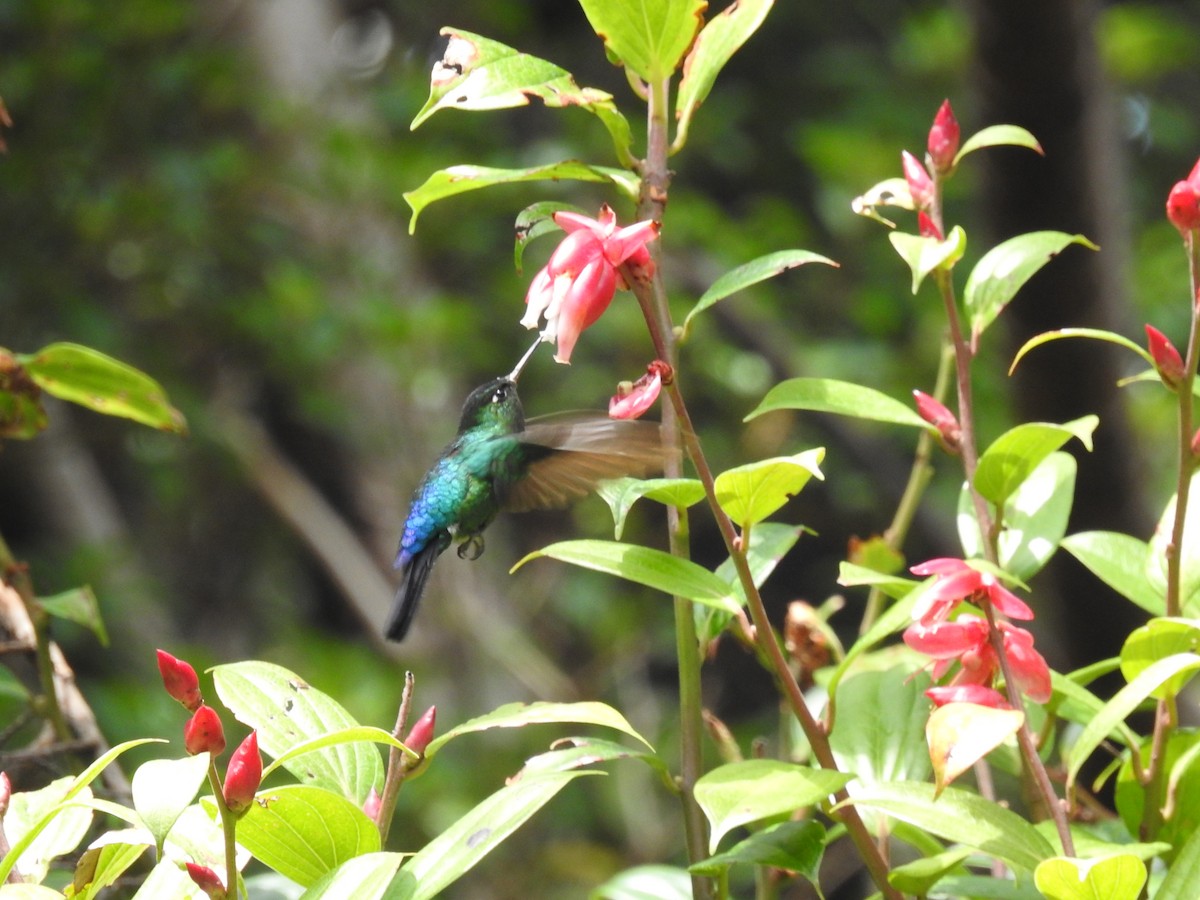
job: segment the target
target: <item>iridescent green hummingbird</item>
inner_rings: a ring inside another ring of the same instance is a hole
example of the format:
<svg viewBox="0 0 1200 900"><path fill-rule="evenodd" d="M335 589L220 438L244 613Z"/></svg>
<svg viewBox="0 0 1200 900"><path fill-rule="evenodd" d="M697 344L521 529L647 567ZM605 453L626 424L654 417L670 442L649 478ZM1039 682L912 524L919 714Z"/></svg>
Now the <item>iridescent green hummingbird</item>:
<svg viewBox="0 0 1200 900"><path fill-rule="evenodd" d="M483 532L500 510L515 511L561 507L591 490L598 482L626 475L643 476L663 465L658 423L614 420L599 412L562 413L525 420L517 389L518 376L540 342L539 338L508 375L490 380L473 391L465 401L456 438L443 450L414 493L394 565L403 574L385 633L389 639L400 641L407 633L434 561L456 540L460 558L477 559L484 549Z"/></svg>

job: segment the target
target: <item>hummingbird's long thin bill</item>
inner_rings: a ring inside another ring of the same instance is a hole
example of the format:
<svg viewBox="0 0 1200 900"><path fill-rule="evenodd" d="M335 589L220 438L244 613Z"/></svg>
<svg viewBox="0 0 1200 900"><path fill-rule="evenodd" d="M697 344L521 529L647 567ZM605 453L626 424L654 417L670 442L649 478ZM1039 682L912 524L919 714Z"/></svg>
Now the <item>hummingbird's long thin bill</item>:
<svg viewBox="0 0 1200 900"><path fill-rule="evenodd" d="M510 381L516 382L522 370L542 341L540 334L533 344L524 354L511 372L505 377Z"/></svg>

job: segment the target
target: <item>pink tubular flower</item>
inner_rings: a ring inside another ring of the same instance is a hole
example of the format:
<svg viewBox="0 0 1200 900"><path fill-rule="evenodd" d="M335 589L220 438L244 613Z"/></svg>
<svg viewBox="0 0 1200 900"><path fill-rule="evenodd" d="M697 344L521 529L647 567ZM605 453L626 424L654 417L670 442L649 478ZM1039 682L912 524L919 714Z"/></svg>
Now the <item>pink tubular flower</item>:
<svg viewBox="0 0 1200 900"><path fill-rule="evenodd" d="M163 650L159 649L156 653L158 666L164 686L168 694L190 711L195 711L201 704L201 694L197 675L193 667L186 662L177 658Z"/></svg>
<svg viewBox="0 0 1200 900"><path fill-rule="evenodd" d="M1026 620L1034 618L1033 611L1021 600L1005 588L994 575L974 568L963 560L954 558L936 558L910 568L911 573L922 576L935 575L939 577L933 588L927 592L914 607L912 616L924 626L943 621L959 602L985 595L997 611L1011 618Z"/></svg>
<svg viewBox="0 0 1200 900"><path fill-rule="evenodd" d="M373 786L363 804L362 809L365 815L373 822L378 823L378 819L381 809L381 797Z"/></svg>
<svg viewBox="0 0 1200 900"><path fill-rule="evenodd" d="M1181 233L1185 234L1200 227L1200 161L1199 159L1186 180L1177 182L1170 191L1166 204L1167 218Z"/></svg>
<svg viewBox="0 0 1200 900"><path fill-rule="evenodd" d="M952 412L943 404L933 397L919 390L913 390L918 413L925 421L935 427L948 448L957 450L961 437L961 430L956 418Z"/></svg>
<svg viewBox="0 0 1200 900"><path fill-rule="evenodd" d="M927 209L932 203L934 195L934 187L932 179L922 163L917 158L907 151L902 151L902 163L903 171L915 208L919 210Z"/></svg>
<svg viewBox="0 0 1200 900"><path fill-rule="evenodd" d="M418 754L423 754L434 736L436 720L436 706L431 706L414 724L403 742L409 749Z"/></svg>
<svg viewBox="0 0 1200 900"><path fill-rule="evenodd" d="M960 137L960 129L948 99L940 106L928 135L927 148L929 158L936 172L944 174L952 169L954 159L958 152Z"/></svg>
<svg viewBox="0 0 1200 900"><path fill-rule="evenodd" d="M1011 708L1004 696L994 689L983 685L973 684L953 685L931 687L923 693L938 707L951 703L968 703L1000 709Z"/></svg>
<svg viewBox="0 0 1200 900"><path fill-rule="evenodd" d="M944 240L944 236L934 221L923 209L918 212L918 231L920 236L934 238L940 241Z"/></svg>
<svg viewBox="0 0 1200 900"><path fill-rule="evenodd" d="M232 753L227 768L223 788L223 794L226 804L232 812L239 813L250 806L261 782L263 766L257 743L257 733L253 730Z"/></svg>
<svg viewBox="0 0 1200 900"><path fill-rule="evenodd" d="M190 862L186 862L185 866L188 874L192 881L212 900L223 900L227 895L225 888L216 872L209 867Z"/></svg>
<svg viewBox="0 0 1200 900"><path fill-rule="evenodd" d="M1155 368L1164 384L1172 390L1177 390L1184 379L1185 369L1183 360L1178 350L1162 332L1147 323L1145 327L1148 349L1154 362Z"/></svg>
<svg viewBox="0 0 1200 900"><path fill-rule="evenodd" d="M184 730L184 741L187 754L194 755L207 752L217 757L225 748L226 740L223 731L223 726L218 714L213 708L206 705L200 705L186 724Z"/></svg>
<svg viewBox="0 0 1200 900"><path fill-rule="evenodd" d="M595 322L607 308L618 287L628 287L617 268L627 263L640 274L652 275L654 265L645 244L657 237L659 224L648 220L618 229L615 213L605 204L595 219L566 211L555 212L554 220L567 234L544 267L535 276L526 295L527 310L520 323L532 329L544 318L543 341L556 342L556 361L567 364L580 333Z"/></svg>
<svg viewBox="0 0 1200 900"><path fill-rule="evenodd" d="M940 621L929 625L916 623L904 631L903 639L909 647L935 660L932 672L934 679L941 678L956 661L961 666L950 682L950 687L975 686L989 687L1000 670L998 659L989 639L987 622L978 616L964 615L951 622ZM1005 653L1018 689L1036 703L1046 702L1051 696L1051 681L1047 663L1033 647L1033 636L1027 631L1005 622L999 622Z"/></svg>
<svg viewBox="0 0 1200 900"><path fill-rule="evenodd" d="M669 383L672 376L672 369L668 364L660 360L655 360L647 366L647 372L635 382L623 382L618 385L617 393L610 399L608 415L614 419L636 419L645 413L653 404L659 395L664 379Z"/></svg>

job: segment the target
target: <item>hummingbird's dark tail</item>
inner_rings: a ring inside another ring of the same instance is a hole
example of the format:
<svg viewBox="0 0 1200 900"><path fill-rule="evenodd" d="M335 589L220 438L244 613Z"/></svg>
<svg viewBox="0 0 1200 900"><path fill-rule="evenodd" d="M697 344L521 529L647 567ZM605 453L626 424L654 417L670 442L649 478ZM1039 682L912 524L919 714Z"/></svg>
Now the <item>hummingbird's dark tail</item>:
<svg viewBox="0 0 1200 900"><path fill-rule="evenodd" d="M385 629L385 636L392 641L401 641L406 636L422 595L426 582L436 560L449 544L451 540L450 533L446 532L430 542L420 551L407 560L402 567L402 580L395 597L394 605Z"/></svg>

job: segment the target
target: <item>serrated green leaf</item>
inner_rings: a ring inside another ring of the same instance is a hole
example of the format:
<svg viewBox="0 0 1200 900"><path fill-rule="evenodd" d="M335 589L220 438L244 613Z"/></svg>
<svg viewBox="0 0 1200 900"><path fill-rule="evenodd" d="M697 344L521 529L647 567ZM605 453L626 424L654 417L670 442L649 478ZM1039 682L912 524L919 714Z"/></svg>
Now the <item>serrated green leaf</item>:
<svg viewBox="0 0 1200 900"><path fill-rule="evenodd" d="M634 738L652 750L651 746L629 723L621 714L607 704L591 701L570 703L539 702L531 703L512 703L504 705L486 714L469 720L436 737L427 747L425 753L426 758L432 758L448 742L462 735L500 728L515 728L541 724L588 724L611 728Z"/></svg>
<svg viewBox="0 0 1200 900"><path fill-rule="evenodd" d="M645 497L669 506L687 508L703 500L705 495L703 486L698 479L675 478L637 479L625 477L604 481L597 486L596 491L608 505L614 519L614 540L620 540L628 513L638 499Z"/></svg>
<svg viewBox="0 0 1200 900"><path fill-rule="evenodd" d="M826 840L826 830L819 822L807 821L783 822L754 833L728 850L692 865L689 870L697 875L720 876L725 869L739 863L782 869L799 873L815 886L819 886L818 874Z"/></svg>
<svg viewBox="0 0 1200 900"><path fill-rule="evenodd" d="M717 476L714 483L714 491L718 502L727 515L743 530L761 521L779 509L806 485L813 476L823 479L819 466L824 457L824 448L814 448L789 457L779 457L755 462L724 471Z"/></svg>
<svg viewBox="0 0 1200 900"><path fill-rule="evenodd" d="M1035 871L1035 885L1048 900L1137 900L1147 879L1146 865L1132 854L1120 854L1097 859L1076 859L1057 857L1042 862Z"/></svg>
<svg viewBox="0 0 1200 900"><path fill-rule="evenodd" d="M1189 497L1181 539L1179 543L1179 608L1186 614L1193 615L1200 610L1200 468L1191 477ZM1149 551L1147 559L1147 576L1151 584L1165 599L1167 586L1167 546L1171 542L1176 510L1177 494L1166 505L1149 543Z"/></svg>
<svg viewBox="0 0 1200 900"><path fill-rule="evenodd" d="M261 792L238 823L237 840L262 863L306 888L348 860L380 849L379 830L359 807L338 794L321 788L302 785L290 785Z"/></svg>
<svg viewBox="0 0 1200 900"><path fill-rule="evenodd" d="M1033 871L1041 861L1054 856L1054 849L1029 822L1014 812L971 792L950 787L935 798L933 785L927 783L903 782L890 784L881 783L855 790L849 803L880 811L946 839L973 848L982 853L1000 859L1014 867Z"/></svg>
<svg viewBox="0 0 1200 900"><path fill-rule="evenodd" d="M727 272L718 278L699 299L684 321L683 330L686 336L693 318L701 312L733 294L799 266L810 263L822 263L836 267L837 263L821 255L805 250L785 250L766 254Z"/></svg>
<svg viewBox="0 0 1200 900"><path fill-rule="evenodd" d="M612 575L677 596L736 613L738 608L727 584L710 571L688 560L651 548L636 545L596 540L575 540L555 543L529 554L515 564L511 571L515 571L533 559L546 557Z"/></svg>
<svg viewBox="0 0 1200 900"><path fill-rule="evenodd" d="M497 185L546 180L553 181L574 180L612 184L629 197L636 197L638 181L637 176L627 170L591 165L573 160L524 168L501 168L473 165L458 165L436 171L422 185L402 195L412 210L408 233L414 233L419 215L430 204L459 194Z"/></svg>
<svg viewBox="0 0 1200 900"><path fill-rule="evenodd" d="M162 430L180 433L187 432L183 415L171 405L162 387L154 380L140 370L91 348L71 343L54 343L32 354L18 354L17 358L31 379L43 390L55 397L78 404L103 414L125 418Z"/></svg>
<svg viewBox="0 0 1200 900"><path fill-rule="evenodd" d="M1086 328L1065 328L1041 333L1026 341L1018 351L1009 367L1009 375L1013 372L1022 358L1031 350L1038 346L1057 340L1069 338L1088 338L1116 344L1131 350L1143 358L1149 365L1153 366L1153 360L1148 350L1124 336L1105 330Z"/></svg>
<svg viewBox="0 0 1200 900"><path fill-rule="evenodd" d="M964 304L971 324L972 340L976 339L996 318L1023 285L1047 263L1071 244L1078 244L1093 250L1100 249L1083 235L1052 231L1040 231L1018 235L1005 241L988 251L972 269L964 289Z"/></svg>
<svg viewBox="0 0 1200 900"><path fill-rule="evenodd" d="M1016 426L996 439L980 457L974 479L975 487L983 497L998 506L1002 505L1045 459L1074 436L1090 451L1092 447L1091 436L1099 422L1098 416L1090 415L1062 424L1032 422Z"/></svg>
<svg viewBox="0 0 1200 900"><path fill-rule="evenodd" d="M1196 653L1200 648L1200 625L1189 619L1164 617L1153 619L1130 633L1123 644L1120 656L1120 670L1127 683L1131 682L1154 662L1179 653ZM1176 696L1185 685L1190 676L1187 672L1166 680L1150 694L1157 699L1165 699Z"/></svg>
<svg viewBox="0 0 1200 900"><path fill-rule="evenodd" d="M388 893L389 900L431 900L471 868L556 795L567 784L579 777L601 773L579 770L535 775L518 779L491 795L446 829L408 860L393 883L394 894Z"/></svg>
<svg viewBox="0 0 1200 900"><path fill-rule="evenodd" d="M541 201L528 206L518 214L515 221L514 264L517 273L521 275L523 268L523 257L525 249L532 240L546 233L554 233L562 235L562 231L553 219L553 213L561 211L569 211L584 215L588 214L579 207L571 204L554 201Z"/></svg>
<svg viewBox="0 0 1200 900"><path fill-rule="evenodd" d="M723 765L709 771L698 779L694 788L696 802L704 812L711 826L710 853L714 852L725 834L739 826L777 816L786 816L802 809L826 802L831 795L853 780L853 776L842 772L812 768L770 759L753 759Z"/></svg>
<svg viewBox="0 0 1200 900"><path fill-rule="evenodd" d="M589 896L589 900L693 900L691 877L686 870L664 865L642 865L620 872L598 887Z"/></svg>
<svg viewBox="0 0 1200 900"><path fill-rule="evenodd" d="M359 856L342 863L338 868L322 877L300 896L299 900L386 900L394 898L391 888L396 873L403 859L402 853L375 852Z"/></svg>
<svg viewBox="0 0 1200 900"><path fill-rule="evenodd" d="M954 226L944 240L899 232L889 232L888 237L897 252L909 267L912 274L912 293L916 294L921 284L930 273L938 269L950 269L964 255L966 247L966 233L960 226Z"/></svg>
<svg viewBox="0 0 1200 900"><path fill-rule="evenodd" d="M214 685L221 700L234 714L237 719L257 731L260 749L273 757L281 756L298 744L358 725L346 710L330 696L314 688L297 675L283 667L260 661L246 661L217 666L213 670ZM361 806L373 787L377 791L382 789L383 767L379 751L372 745L356 742L316 750L286 764L285 768L304 784L326 788Z"/></svg>
<svg viewBox="0 0 1200 900"><path fill-rule="evenodd" d="M1182 653L1158 660L1142 670L1136 678L1117 692L1085 727L1065 755L1068 768L1067 784L1073 785L1080 769L1086 760L1105 738L1165 681L1181 673L1193 673L1200 668L1200 656L1192 653Z"/></svg>
<svg viewBox="0 0 1200 900"><path fill-rule="evenodd" d="M1030 149L1043 155L1041 145L1029 131L1019 126L1001 124L986 127L977 132L964 141L953 162L954 167L969 153L988 147L1001 146L1018 146Z"/></svg>
<svg viewBox="0 0 1200 900"><path fill-rule="evenodd" d="M703 21L706 0L581 0L581 5L594 31L603 40L608 53L645 82L655 83L667 78L673 73L692 44Z"/></svg>
<svg viewBox="0 0 1200 900"><path fill-rule="evenodd" d="M1146 542L1131 536L1113 532L1093 531L1071 535L1061 540L1061 547L1069 552L1104 583L1152 615L1162 615L1165 608L1164 594L1154 589L1147 578L1149 546Z"/></svg>
<svg viewBox="0 0 1200 900"><path fill-rule="evenodd" d="M207 776L210 760L208 752L194 756L176 760L151 760L138 767L132 778L131 789L134 808L143 823L153 837L160 856L164 841L181 814L195 799Z"/></svg>
<svg viewBox="0 0 1200 900"><path fill-rule="evenodd" d="M38 597L38 603L52 616L77 623L92 631L103 646L108 646L108 635L99 608L97 598L90 587L84 586L47 597Z"/></svg>
<svg viewBox="0 0 1200 900"><path fill-rule="evenodd" d="M875 389L853 383L828 378L798 377L783 381L771 388L757 407L744 418L748 421L765 413L785 409L805 410L832 413L860 419L905 425L933 431L933 427L923 420L913 408Z"/></svg>
<svg viewBox="0 0 1200 900"><path fill-rule="evenodd" d="M676 104L677 131L673 149L678 150L685 144L692 115L708 95L719 72L734 54L761 26L773 4L773 0L741 0L728 6L706 24L699 33L685 61Z"/></svg>

